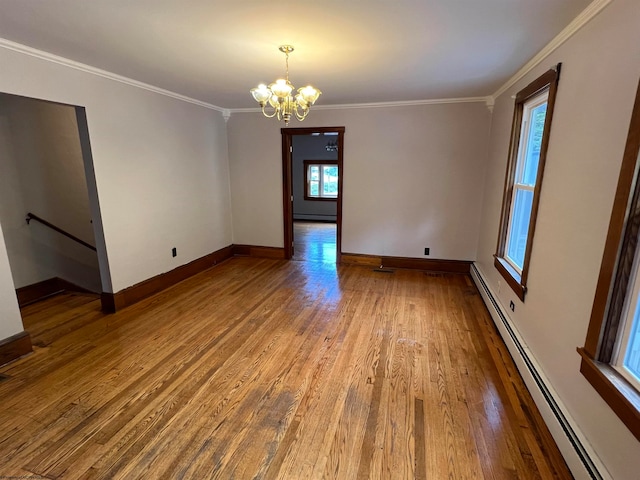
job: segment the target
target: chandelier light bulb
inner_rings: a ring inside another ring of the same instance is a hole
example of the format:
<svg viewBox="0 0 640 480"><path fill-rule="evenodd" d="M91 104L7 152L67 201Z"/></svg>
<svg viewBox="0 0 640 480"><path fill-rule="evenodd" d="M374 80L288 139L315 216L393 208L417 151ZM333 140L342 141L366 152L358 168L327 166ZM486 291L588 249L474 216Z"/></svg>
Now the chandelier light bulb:
<svg viewBox="0 0 640 480"><path fill-rule="evenodd" d="M250 92L255 100L262 105L271 97L271 92L265 84L261 84L254 88Z"/></svg>

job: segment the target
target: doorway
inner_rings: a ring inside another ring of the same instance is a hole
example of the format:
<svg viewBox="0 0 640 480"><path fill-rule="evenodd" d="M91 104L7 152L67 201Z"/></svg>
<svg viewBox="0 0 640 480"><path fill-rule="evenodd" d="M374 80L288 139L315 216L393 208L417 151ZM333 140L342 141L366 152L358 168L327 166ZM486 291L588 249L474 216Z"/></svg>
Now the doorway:
<svg viewBox="0 0 640 480"><path fill-rule="evenodd" d="M344 127L317 127L315 128L282 128L282 132L284 242L285 258L290 259L308 260L313 259L340 263L342 223L343 163ZM316 143L323 143L322 147L333 154L320 154L307 150L298 155L303 137L316 137ZM309 204L314 204L318 207L303 214L295 214L294 202L304 200ZM331 236L336 239L331 246ZM303 184L296 189L294 185Z"/></svg>
<svg viewBox="0 0 640 480"><path fill-rule="evenodd" d="M81 107L4 93L0 93L0 223L18 301L21 307L61 291L70 291L99 297L101 292L110 290L110 277L107 262L85 109Z"/></svg>

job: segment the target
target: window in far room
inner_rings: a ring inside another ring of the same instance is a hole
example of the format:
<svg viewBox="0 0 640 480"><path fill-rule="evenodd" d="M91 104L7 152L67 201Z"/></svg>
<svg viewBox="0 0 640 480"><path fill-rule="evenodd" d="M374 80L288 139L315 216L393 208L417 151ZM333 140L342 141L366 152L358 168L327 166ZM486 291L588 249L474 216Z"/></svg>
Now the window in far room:
<svg viewBox="0 0 640 480"><path fill-rule="evenodd" d="M498 245L495 257L495 266L521 300L524 300L528 270L543 173L560 68L560 64L554 69L550 70L534 81L516 95L514 115L501 218Z"/></svg>
<svg viewBox="0 0 640 480"><path fill-rule="evenodd" d="M304 160L305 188L304 200L336 200L338 195L338 187L339 175L337 161L330 161L324 160L322 161Z"/></svg>

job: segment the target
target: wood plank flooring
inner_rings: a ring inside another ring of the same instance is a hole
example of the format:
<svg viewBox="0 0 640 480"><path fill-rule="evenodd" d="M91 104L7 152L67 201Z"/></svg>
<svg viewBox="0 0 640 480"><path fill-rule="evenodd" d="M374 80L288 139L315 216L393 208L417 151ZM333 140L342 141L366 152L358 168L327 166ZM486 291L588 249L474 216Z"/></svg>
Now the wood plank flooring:
<svg viewBox="0 0 640 480"><path fill-rule="evenodd" d="M25 328L33 335L35 353L0 369L9 378L0 382L0 476L58 479L563 479L571 477L468 276L405 271L379 273L365 267L237 257L114 315L101 314L98 300L66 293L24 308Z"/></svg>
<svg viewBox="0 0 640 480"><path fill-rule="evenodd" d="M294 254L292 259L298 261L304 261L334 263L336 262L336 223L294 221Z"/></svg>

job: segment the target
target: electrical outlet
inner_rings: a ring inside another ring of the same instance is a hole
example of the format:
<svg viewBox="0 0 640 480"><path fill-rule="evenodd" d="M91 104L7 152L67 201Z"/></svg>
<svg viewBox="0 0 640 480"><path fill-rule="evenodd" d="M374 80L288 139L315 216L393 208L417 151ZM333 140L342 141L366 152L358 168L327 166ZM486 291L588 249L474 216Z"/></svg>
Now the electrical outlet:
<svg viewBox="0 0 640 480"><path fill-rule="evenodd" d="M515 310L515 305L513 301L510 301L510 302L509 306L512 312L516 311Z"/></svg>
<svg viewBox="0 0 640 480"><path fill-rule="evenodd" d="M426 247L425 247L424 251L424 255L430 255L430 248Z"/></svg>
<svg viewBox="0 0 640 480"><path fill-rule="evenodd" d="M172 257L176 257L177 255L177 249L178 248L174 247L172 249Z"/></svg>

